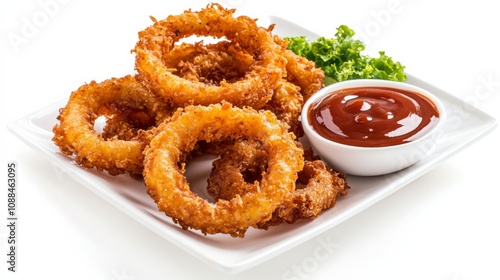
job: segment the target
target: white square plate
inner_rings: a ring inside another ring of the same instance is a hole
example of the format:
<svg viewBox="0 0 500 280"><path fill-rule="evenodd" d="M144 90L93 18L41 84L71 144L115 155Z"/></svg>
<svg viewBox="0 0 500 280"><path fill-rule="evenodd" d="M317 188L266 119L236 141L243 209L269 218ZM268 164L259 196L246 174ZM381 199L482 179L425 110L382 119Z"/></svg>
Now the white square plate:
<svg viewBox="0 0 500 280"><path fill-rule="evenodd" d="M45 156L60 169L74 177L82 184L170 242L180 247L199 259L227 273L237 273L261 263L302 243L335 226L391 194L432 169L439 163L483 137L494 129L497 124L495 119L479 110L474 109L455 97L427 83L409 75L407 82L429 90L441 99L447 110L447 122L438 138L436 149L424 160L404 170L389 175L376 177L360 177L348 176L348 181L351 188L348 195L339 199L335 207L326 211L317 219L310 221L300 221L292 225L284 224L272 228L267 231L250 229L242 240L225 235L204 236L196 231L185 231L171 221L169 217L158 211L156 205L146 192L142 181L132 179L129 175L109 176L105 173L85 169L77 165L69 158L61 154L51 140L58 110L65 105L67 100L63 100L40 110L9 125L9 129L17 136L31 147ZM282 36L294 36L303 35L314 40L318 35L281 18L270 16L259 17L259 23L265 26L276 22L275 32ZM194 188L198 188L203 193L211 166L211 158L201 158L189 164L187 175Z"/></svg>

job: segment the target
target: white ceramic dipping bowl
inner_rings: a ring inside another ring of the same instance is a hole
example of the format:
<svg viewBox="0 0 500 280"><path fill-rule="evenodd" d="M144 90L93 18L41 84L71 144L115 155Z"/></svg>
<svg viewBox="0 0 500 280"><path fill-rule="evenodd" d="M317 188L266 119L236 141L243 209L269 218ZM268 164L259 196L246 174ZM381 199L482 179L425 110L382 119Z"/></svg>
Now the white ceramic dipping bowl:
<svg viewBox="0 0 500 280"><path fill-rule="evenodd" d="M408 167L425 158L434 148L446 116L445 108L441 101L434 95L428 91L419 87L405 83L382 80L368 79L361 79L335 83L325 87L314 94L307 100L303 107L301 118L302 125L307 139L320 157L334 169L350 175L365 176L376 176L391 173ZM316 104L328 96L333 92L339 90L360 87L384 87L416 92L430 99L435 105L439 114L439 118L435 126L426 133L413 141L391 146L379 147L364 147L341 144L325 138L316 132L309 122L308 113L312 105Z"/></svg>

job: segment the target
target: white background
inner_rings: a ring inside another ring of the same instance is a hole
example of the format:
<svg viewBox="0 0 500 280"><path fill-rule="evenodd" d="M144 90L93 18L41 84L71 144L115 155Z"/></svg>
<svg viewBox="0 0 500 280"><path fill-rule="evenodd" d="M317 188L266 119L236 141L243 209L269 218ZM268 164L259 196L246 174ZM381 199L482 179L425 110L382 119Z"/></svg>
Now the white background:
<svg viewBox="0 0 500 280"><path fill-rule="evenodd" d="M500 202L500 189L498 164L500 136L499 129L394 194L320 236L335 241L336 247L333 253L312 266L310 261L319 242L313 239L262 264L236 275L226 275L199 261L130 218L64 174L56 174L50 163L17 139L5 129L7 124L67 96L85 82L121 76L133 70L134 57L130 52L137 38L137 32L150 24L149 15L159 19L192 8L196 10L206 5L207 1L163 1L29 0L5 0L1 2L2 36L1 110L2 114L2 179L6 174L6 162L13 160L19 163L18 210L18 273L7 272L6 247L7 227L2 223L0 230L2 247L0 261L1 279L236 279L432 279L441 280L500 279ZM363 34L370 53L382 50L405 65L408 72L478 106L482 110L499 119L500 67L498 30L500 17L493 1L480 0L470 1L392 0L362 1L296 1L228 0L220 3L238 9L238 13L250 15L273 14L289 19L324 36L333 36L338 25L345 24ZM2 218L6 211L6 182L3 178L0 192ZM22 35L27 22L36 23L36 29ZM10 40L14 34L24 37L23 41L15 43ZM57 3L46 10L43 3Z"/></svg>

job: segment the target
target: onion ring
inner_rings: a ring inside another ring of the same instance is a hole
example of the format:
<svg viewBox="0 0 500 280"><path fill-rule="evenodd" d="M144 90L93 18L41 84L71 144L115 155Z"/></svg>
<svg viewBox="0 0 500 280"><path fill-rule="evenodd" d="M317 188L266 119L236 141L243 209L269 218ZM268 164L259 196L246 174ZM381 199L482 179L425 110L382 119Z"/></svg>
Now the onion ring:
<svg viewBox="0 0 500 280"><path fill-rule="evenodd" d="M323 210L331 208L335 205L337 197L347 194L348 185L344 174L336 172L330 169L317 157L313 156L312 149L308 148L304 151L305 164L303 168L298 175L297 186L303 184L303 188L297 187L295 191L290 193L275 210L271 219L259 222L255 228L266 229L271 226L280 224L284 221L288 223L293 223L300 219L313 219L320 215ZM221 157L213 162L213 167L208 181L207 192L217 201L225 201L240 196L257 191L253 181L259 179L262 172L267 167L267 153L258 142L244 140L227 147Z"/></svg>
<svg viewBox="0 0 500 280"><path fill-rule="evenodd" d="M61 109L57 118L60 122L53 127L54 136L52 140L65 155L75 155L75 162L87 168L96 168L100 170L107 170L109 174L116 175L129 172L133 175L142 173L144 157L142 153L147 141L138 136L130 140L121 140L116 137L107 136L107 140L94 131L94 122L98 117L113 112L125 112L129 110L141 111L149 115L158 124L162 122L167 118L171 111L167 105L156 97L136 80L134 76L129 75L122 78L114 78L98 83L94 81L81 87L72 93L65 107ZM140 134L147 135L147 130L141 130Z"/></svg>
<svg viewBox="0 0 500 280"><path fill-rule="evenodd" d="M324 87L324 78L325 76L324 71L320 68L316 67L314 62L296 54L292 51L287 49L288 42L277 36L274 36L274 41L282 47L282 54L287 60L286 68L287 74L287 80L300 87L305 102L309 97L320 89Z"/></svg>
<svg viewBox="0 0 500 280"><path fill-rule="evenodd" d="M248 227L269 219L277 206L289 192L293 191L298 171L302 169L303 163L302 150L296 146L293 134L286 131L286 125L279 121L274 114L266 111L258 112L249 108L240 109L225 102L221 104L206 106L188 106L181 112L175 114L170 122L152 140L149 147L145 151L145 167L143 173L148 192L158 205L159 210L164 212L184 229L192 228L201 230L203 234L225 233L235 237L243 237ZM212 204L191 191L184 173L186 164L180 161L184 153L190 152L198 141L220 141L224 139L250 139L260 142L268 154L268 166L260 182L255 182L259 191L250 193L227 200L220 200Z"/></svg>
<svg viewBox="0 0 500 280"><path fill-rule="evenodd" d="M255 20L245 16L233 17L235 10L228 10L217 4L210 4L199 12L194 12L189 10L180 15L172 15L161 21L155 21L153 25L139 32L139 40L133 50L136 54L136 68L143 83L155 93L174 105L182 107L189 105L206 105L218 103L224 100L236 106L248 106L258 109L262 108L270 99L277 84L285 74L285 59L279 54L281 47L275 43L269 31L258 26ZM237 45L255 59L243 79L230 83L223 81L217 86L188 80L173 74L165 65L163 57L174 48L175 43L182 39L193 35L204 36L211 36L217 38L223 37Z"/></svg>

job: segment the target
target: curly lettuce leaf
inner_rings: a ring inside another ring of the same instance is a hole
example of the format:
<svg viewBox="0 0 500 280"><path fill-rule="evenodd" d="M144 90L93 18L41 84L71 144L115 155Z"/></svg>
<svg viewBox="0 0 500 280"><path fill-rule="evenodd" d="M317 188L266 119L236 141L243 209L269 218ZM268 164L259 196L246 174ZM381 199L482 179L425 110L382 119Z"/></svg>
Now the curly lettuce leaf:
<svg viewBox="0 0 500 280"><path fill-rule="evenodd" d="M365 44L361 41L353 38L355 32L344 24L337 28L337 32L334 38L321 37L314 41L307 41L305 36L287 37L284 39L288 41L288 48L297 54L315 62L316 66L322 69L325 73L325 84L329 84L346 80L363 78L402 81L406 80L405 68L401 63L396 62L383 51L379 51L379 57L371 57L362 53L365 49Z"/></svg>

